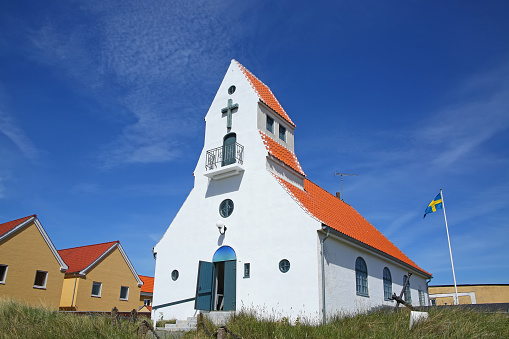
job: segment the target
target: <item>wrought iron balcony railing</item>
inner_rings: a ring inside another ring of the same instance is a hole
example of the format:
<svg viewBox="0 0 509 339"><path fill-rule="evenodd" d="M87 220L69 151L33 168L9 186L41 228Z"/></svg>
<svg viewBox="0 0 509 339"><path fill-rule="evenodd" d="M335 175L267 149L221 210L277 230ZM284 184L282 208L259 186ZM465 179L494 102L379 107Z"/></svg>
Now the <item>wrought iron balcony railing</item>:
<svg viewBox="0 0 509 339"><path fill-rule="evenodd" d="M206 165L205 163L206 170L210 170L232 164L234 163L243 164L244 147L238 143L235 143L218 147L207 151L206 158Z"/></svg>

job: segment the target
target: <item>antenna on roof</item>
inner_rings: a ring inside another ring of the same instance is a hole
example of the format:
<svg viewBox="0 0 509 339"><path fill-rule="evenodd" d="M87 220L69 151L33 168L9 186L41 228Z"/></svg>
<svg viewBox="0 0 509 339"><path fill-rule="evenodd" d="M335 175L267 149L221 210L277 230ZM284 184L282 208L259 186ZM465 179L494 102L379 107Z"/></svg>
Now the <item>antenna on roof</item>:
<svg viewBox="0 0 509 339"><path fill-rule="evenodd" d="M341 179L341 196L340 198L343 202L344 201L343 190L343 176L358 176L357 174L341 173L340 173L336 171L334 175L339 175Z"/></svg>

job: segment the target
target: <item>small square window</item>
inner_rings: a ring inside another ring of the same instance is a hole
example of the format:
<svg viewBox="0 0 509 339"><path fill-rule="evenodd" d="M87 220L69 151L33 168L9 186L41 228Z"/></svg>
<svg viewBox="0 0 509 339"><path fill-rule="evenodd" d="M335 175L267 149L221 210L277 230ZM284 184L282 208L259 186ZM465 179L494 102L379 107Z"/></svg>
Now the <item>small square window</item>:
<svg viewBox="0 0 509 339"><path fill-rule="evenodd" d="M93 282L92 291L91 296L97 297L101 297L102 283L100 282Z"/></svg>
<svg viewBox="0 0 509 339"><path fill-rule="evenodd" d="M47 276L48 272L44 271L36 271L36 273L34 283L34 288L46 288Z"/></svg>
<svg viewBox="0 0 509 339"><path fill-rule="evenodd" d="M120 300L128 300L129 288L130 287L122 286L121 285L120 294Z"/></svg>
<svg viewBox="0 0 509 339"><path fill-rule="evenodd" d="M244 266L244 278L249 278L250 276L250 263L245 263Z"/></svg>
<svg viewBox="0 0 509 339"><path fill-rule="evenodd" d="M267 130L268 131L272 133L274 133L274 119L270 118L272 117L267 116L266 122L266 126Z"/></svg>
<svg viewBox="0 0 509 339"><path fill-rule="evenodd" d="M147 306L151 306L151 299L144 299L144 305Z"/></svg>
<svg viewBox="0 0 509 339"><path fill-rule="evenodd" d="M286 128L280 125L279 126L279 138L284 141L286 142Z"/></svg>
<svg viewBox="0 0 509 339"><path fill-rule="evenodd" d="M2 284L6 283L5 282L7 271L8 266L6 265L0 265L0 283Z"/></svg>

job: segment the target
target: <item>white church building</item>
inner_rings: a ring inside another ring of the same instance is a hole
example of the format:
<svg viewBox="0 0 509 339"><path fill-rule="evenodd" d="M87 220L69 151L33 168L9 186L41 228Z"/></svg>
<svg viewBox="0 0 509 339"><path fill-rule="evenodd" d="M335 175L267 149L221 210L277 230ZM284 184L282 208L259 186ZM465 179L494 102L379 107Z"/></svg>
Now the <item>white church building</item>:
<svg viewBox="0 0 509 339"><path fill-rule="evenodd" d="M250 309L291 318L300 317L319 320L336 314L362 312L396 304L390 298L394 292L399 295L407 276L411 273L404 299L413 305L428 305L427 281L432 276L411 260L353 208L308 179L295 154L294 145L295 125L267 86L237 61L232 61L205 118L206 126L204 145L194 172L194 187L162 238L153 249L156 262L152 319L183 319L201 312L220 312Z"/></svg>

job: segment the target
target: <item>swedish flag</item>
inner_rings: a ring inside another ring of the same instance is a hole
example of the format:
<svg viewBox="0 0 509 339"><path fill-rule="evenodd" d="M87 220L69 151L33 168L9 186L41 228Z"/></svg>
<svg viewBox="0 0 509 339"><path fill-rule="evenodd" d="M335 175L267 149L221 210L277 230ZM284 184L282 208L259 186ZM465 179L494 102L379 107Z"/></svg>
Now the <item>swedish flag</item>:
<svg viewBox="0 0 509 339"><path fill-rule="evenodd" d="M423 218L429 213L436 212L437 209L442 209L443 207L441 193L439 193L431 202L425 211Z"/></svg>

